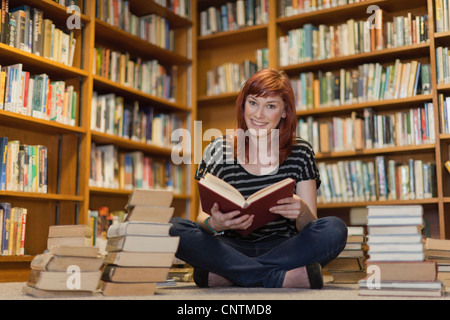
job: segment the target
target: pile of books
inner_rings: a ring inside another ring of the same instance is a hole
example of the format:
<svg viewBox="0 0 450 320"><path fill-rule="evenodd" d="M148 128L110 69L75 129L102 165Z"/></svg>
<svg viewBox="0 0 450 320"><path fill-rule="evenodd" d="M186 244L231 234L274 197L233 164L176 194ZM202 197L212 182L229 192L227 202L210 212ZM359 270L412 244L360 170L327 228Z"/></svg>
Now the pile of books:
<svg viewBox="0 0 450 320"><path fill-rule="evenodd" d="M333 283L357 283L366 276L365 264L367 252L365 242L365 234L364 227L360 226L349 226L348 228L347 245L337 258L331 261L324 267L324 271L329 272L333 278Z"/></svg>
<svg viewBox="0 0 450 320"><path fill-rule="evenodd" d="M450 286L450 240L441 239L437 239L427 238L425 244L425 259L430 260L436 262L437 266L437 279L443 282L446 289Z"/></svg>
<svg viewBox="0 0 450 320"><path fill-rule="evenodd" d="M70 297L91 296L96 292L98 285L101 273L100 269L103 263L103 257L98 255L98 248L89 245L92 232L88 226L82 225L66 225L64 226L53 226L49 227L48 249L43 253L36 256L31 263L31 270L29 278L27 282L22 289L23 293L36 297L43 298L55 298Z"/></svg>
<svg viewBox="0 0 450 320"><path fill-rule="evenodd" d="M110 226L107 233L107 243L106 247L107 255L104 260L105 264L101 278L101 289L104 296L137 296L154 295L157 283L166 282L179 242L179 237L173 237L169 235L170 225L169 221L173 214L174 208L170 207L173 197L172 191L160 190L150 190L136 189L130 197L127 206L128 213L124 222Z"/></svg>
<svg viewBox="0 0 450 320"><path fill-rule="evenodd" d="M443 284L437 278L436 262L425 260L423 240L421 232L423 225L423 207L418 205L407 205L403 206L369 206L367 219L368 233L369 258L367 262L367 277L359 281L359 295L366 296L392 296L441 297L443 293Z"/></svg>

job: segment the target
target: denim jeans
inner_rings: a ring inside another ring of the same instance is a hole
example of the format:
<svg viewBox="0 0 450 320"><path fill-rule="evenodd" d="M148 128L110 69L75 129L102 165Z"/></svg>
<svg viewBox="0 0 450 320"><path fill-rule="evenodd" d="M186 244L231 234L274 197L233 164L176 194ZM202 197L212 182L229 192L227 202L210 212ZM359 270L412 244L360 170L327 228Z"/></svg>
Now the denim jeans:
<svg viewBox="0 0 450 320"><path fill-rule="evenodd" d="M344 222L338 218L330 216L319 219L309 223L301 232L290 238L273 236L255 242L243 241L224 236L213 236L196 223L187 219L175 217L171 220L172 226L170 230L170 236L180 236L180 243L175 256L194 267L198 267L223 276L236 285L246 287L282 287L286 271L318 262L323 266L338 256L345 246L347 238L347 228Z"/></svg>

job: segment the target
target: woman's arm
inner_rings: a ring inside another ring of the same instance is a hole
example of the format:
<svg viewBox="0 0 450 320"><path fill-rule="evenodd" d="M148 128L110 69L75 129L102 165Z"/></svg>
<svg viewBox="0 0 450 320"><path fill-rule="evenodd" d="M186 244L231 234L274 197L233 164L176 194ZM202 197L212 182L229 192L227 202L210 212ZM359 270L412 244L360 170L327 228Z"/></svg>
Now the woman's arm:
<svg viewBox="0 0 450 320"><path fill-rule="evenodd" d="M301 211L296 221L297 230L300 231L309 223L312 221L317 220L317 197L316 180L299 181L297 185L297 190L296 195L302 200Z"/></svg>
<svg viewBox="0 0 450 320"><path fill-rule="evenodd" d="M309 223L317 219L317 200L316 181L314 180L299 181L297 184L296 194L292 197L283 199L279 201L277 206L270 208L271 212L282 215L283 217L296 220L296 226L298 231L300 231Z"/></svg>

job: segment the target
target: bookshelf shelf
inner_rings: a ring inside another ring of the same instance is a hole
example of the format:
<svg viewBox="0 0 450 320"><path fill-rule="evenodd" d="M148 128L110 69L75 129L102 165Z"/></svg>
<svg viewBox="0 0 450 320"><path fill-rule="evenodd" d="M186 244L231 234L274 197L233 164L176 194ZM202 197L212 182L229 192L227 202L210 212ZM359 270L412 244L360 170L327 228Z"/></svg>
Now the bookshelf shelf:
<svg viewBox="0 0 450 320"><path fill-rule="evenodd" d="M254 38L267 37L267 25L263 24L264 25L260 25L245 27L241 29L229 31L215 33L210 35L200 36L198 38L198 44L199 48L205 48L219 44L219 45L227 42L234 41L232 42L239 41L239 42L248 40Z"/></svg>
<svg viewBox="0 0 450 320"><path fill-rule="evenodd" d="M162 146L135 141L130 139L104 133L92 131L92 141L96 143L103 144L112 144L116 145L121 148L127 150L140 150L146 153L153 154L159 156L167 157L171 155L172 151L171 147Z"/></svg>
<svg viewBox="0 0 450 320"><path fill-rule="evenodd" d="M126 98L139 101L145 103L165 109L168 111L173 111L188 112L192 110L184 104L179 103L170 101L141 91L127 86L122 85L118 83L97 75L93 75L94 85L96 90L107 92L114 92Z"/></svg>
<svg viewBox="0 0 450 320"><path fill-rule="evenodd" d="M37 130L50 134L71 134L78 133L85 134L87 131L84 127L72 126L60 123L47 120L40 119L25 115L16 113L10 111L0 110L0 125L11 126L26 126L27 130Z"/></svg>
<svg viewBox="0 0 450 320"><path fill-rule="evenodd" d="M412 45L405 46L374 51L367 53L361 53L353 55L343 56L330 59L319 60L287 66L280 67L280 69L288 73L296 73L306 71L311 71L326 70L337 67L342 68L367 62L372 62L374 61L382 63L385 61L391 62L395 59L402 59L407 58L409 59L422 56L429 53L430 43L421 43Z"/></svg>
<svg viewBox="0 0 450 320"><path fill-rule="evenodd" d="M328 23L334 23L347 20L352 18L366 14L367 8L371 5L380 5L388 3L390 0L369 0L337 7L313 11L306 13L302 13L295 15L289 16L277 17L276 22L281 28L288 29L293 29L298 27L305 23L323 23L325 20Z"/></svg>
<svg viewBox="0 0 450 320"><path fill-rule="evenodd" d="M17 0L17 5L27 5L44 10L48 14L53 17L60 17L66 19L74 13L68 11L66 7L54 1L50 0ZM80 11L79 16L82 23L88 23L90 20L89 16ZM16 3L13 4L16 5Z"/></svg>
<svg viewBox="0 0 450 320"><path fill-rule="evenodd" d="M346 151L338 152L322 153L318 152L316 155L316 160L321 160L339 158L353 158L365 156L369 156L385 154L397 154L415 152L434 152L435 148L435 144L425 144L421 145L403 146L398 146L386 148L368 149L359 150L355 151Z"/></svg>
<svg viewBox="0 0 450 320"><path fill-rule="evenodd" d="M100 187L96 187L90 186L89 189L91 195L97 194L99 195L120 196L127 196L131 195L132 191L133 190L120 189L104 188ZM173 197L174 197L175 200L187 200L191 198L191 195L174 193Z"/></svg>
<svg viewBox="0 0 450 320"><path fill-rule="evenodd" d="M23 256L0 256L0 263L5 262L31 262L34 258L36 256L30 255L27 255Z"/></svg>
<svg viewBox="0 0 450 320"><path fill-rule="evenodd" d="M172 28L187 28L192 26L192 21L179 15L175 13L169 9L164 7L153 1L149 1L131 0L130 3L130 10L135 12L139 12L143 16L148 15L153 13L158 15L170 21Z"/></svg>
<svg viewBox="0 0 450 320"><path fill-rule="evenodd" d="M354 104L350 104L339 106L314 108L309 110L301 110L297 111L297 116L302 117L321 114L332 115L346 113L348 113L352 111L361 110L365 108L371 108L379 110L384 110L394 108L398 108L408 106L412 104L421 104L432 101L433 97L432 95L417 95L417 96L405 98L394 99L373 101Z"/></svg>
<svg viewBox="0 0 450 320"><path fill-rule="evenodd" d="M96 42L100 44L106 41L110 46L112 37L118 41L114 44L122 50L124 49L134 56L138 56L146 60L156 59L161 63L171 65L184 65L192 62L192 60L186 57L153 44L116 27L109 24L98 19L95 20L96 38Z"/></svg>
<svg viewBox="0 0 450 320"><path fill-rule="evenodd" d="M438 204L439 200L438 198L428 198L430 199L425 199L403 200L382 200L374 201L352 202L329 203L323 204L318 204L318 209L328 209L343 208L364 207L372 205L399 205L420 204L424 205L427 204Z"/></svg>
<svg viewBox="0 0 450 320"><path fill-rule="evenodd" d="M234 102L236 99L238 95L237 91L236 93L225 93L218 95L209 96L203 95L205 96L199 96L198 99L199 106L217 102Z"/></svg>
<svg viewBox="0 0 450 320"><path fill-rule="evenodd" d="M9 197L16 199L29 199L47 201L47 200L60 201L77 202L85 200L82 196L63 194L41 193L24 192L6 191L0 191L0 196Z"/></svg>
<svg viewBox="0 0 450 320"><path fill-rule="evenodd" d="M437 90L443 92L449 92L450 90L450 84L440 84L438 85L437 86Z"/></svg>
<svg viewBox="0 0 450 320"><path fill-rule="evenodd" d="M24 69L31 72L39 72L39 70L45 69L49 76L53 76L62 79L66 79L79 77L86 78L89 74L85 71L75 67L68 66L34 54L0 43L0 55L2 58L2 65L7 65L21 62L24 66Z"/></svg>

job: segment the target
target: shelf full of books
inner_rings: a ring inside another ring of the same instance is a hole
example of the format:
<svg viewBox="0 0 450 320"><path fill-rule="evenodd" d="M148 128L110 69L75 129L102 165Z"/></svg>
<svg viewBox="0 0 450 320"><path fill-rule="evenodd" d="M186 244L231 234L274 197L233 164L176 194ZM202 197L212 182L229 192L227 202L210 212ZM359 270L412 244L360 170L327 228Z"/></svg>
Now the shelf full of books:
<svg viewBox="0 0 450 320"><path fill-rule="evenodd" d="M440 135L446 127L447 107L445 84L448 77L448 61L444 29L438 34L434 24L435 1L400 1L392 2L369 0L365 1L326 1L314 6L302 1L281 2L277 22L277 65L289 75L295 92L298 119L298 134L311 143L316 154L322 183L319 190L318 207L326 211L333 208L345 215L351 207L380 203L399 204L410 202L427 205L433 221L440 220L433 233L442 237L449 233L445 228L445 215L439 213L442 207L441 162L447 149L441 151ZM372 11L366 10L371 5Z"/></svg>
<svg viewBox="0 0 450 320"><path fill-rule="evenodd" d="M46 248L48 228L55 224L88 224L90 207L98 207L114 195L114 206L124 208L129 194L136 188L160 188L173 190L177 195L176 214L189 216L189 192L186 167L173 165L170 158L173 145L170 139L173 129L189 127L191 108L190 88L191 66L191 4L189 0L166 3L158 1L114 1L115 5L109 10L110 1L98 1L2 0L0 27L0 130L2 159L0 163L0 202L14 209L14 218L4 218L5 210L1 210L1 243L11 247L0 254L14 256L0 259L1 263L29 264L31 259L26 258L38 254ZM11 231L9 245L5 235L6 224ZM12 281L22 280L23 272L19 271ZM26 221L26 229L21 227L19 221ZM110 170L110 159L113 163L114 172ZM25 254L25 258L13 258Z"/></svg>
<svg viewBox="0 0 450 320"><path fill-rule="evenodd" d="M88 75L83 58L85 51L85 41L81 28L89 28L90 18L80 11L76 18L63 2L29 0L19 1L2 0L0 27L0 129L1 133L0 190L0 203L9 205L2 207L1 222L2 256L31 256L41 252L46 245L46 231L50 225L60 222L67 223L84 222L84 211L87 207L87 199L82 195L80 181L84 170L80 160L87 151L83 143L87 130L82 108L85 103ZM10 266L28 263L32 260L12 257L1 262L13 262ZM79 28L70 28L67 22L72 16L80 22ZM8 278L18 280L23 273L18 271L18 278L2 273Z"/></svg>

